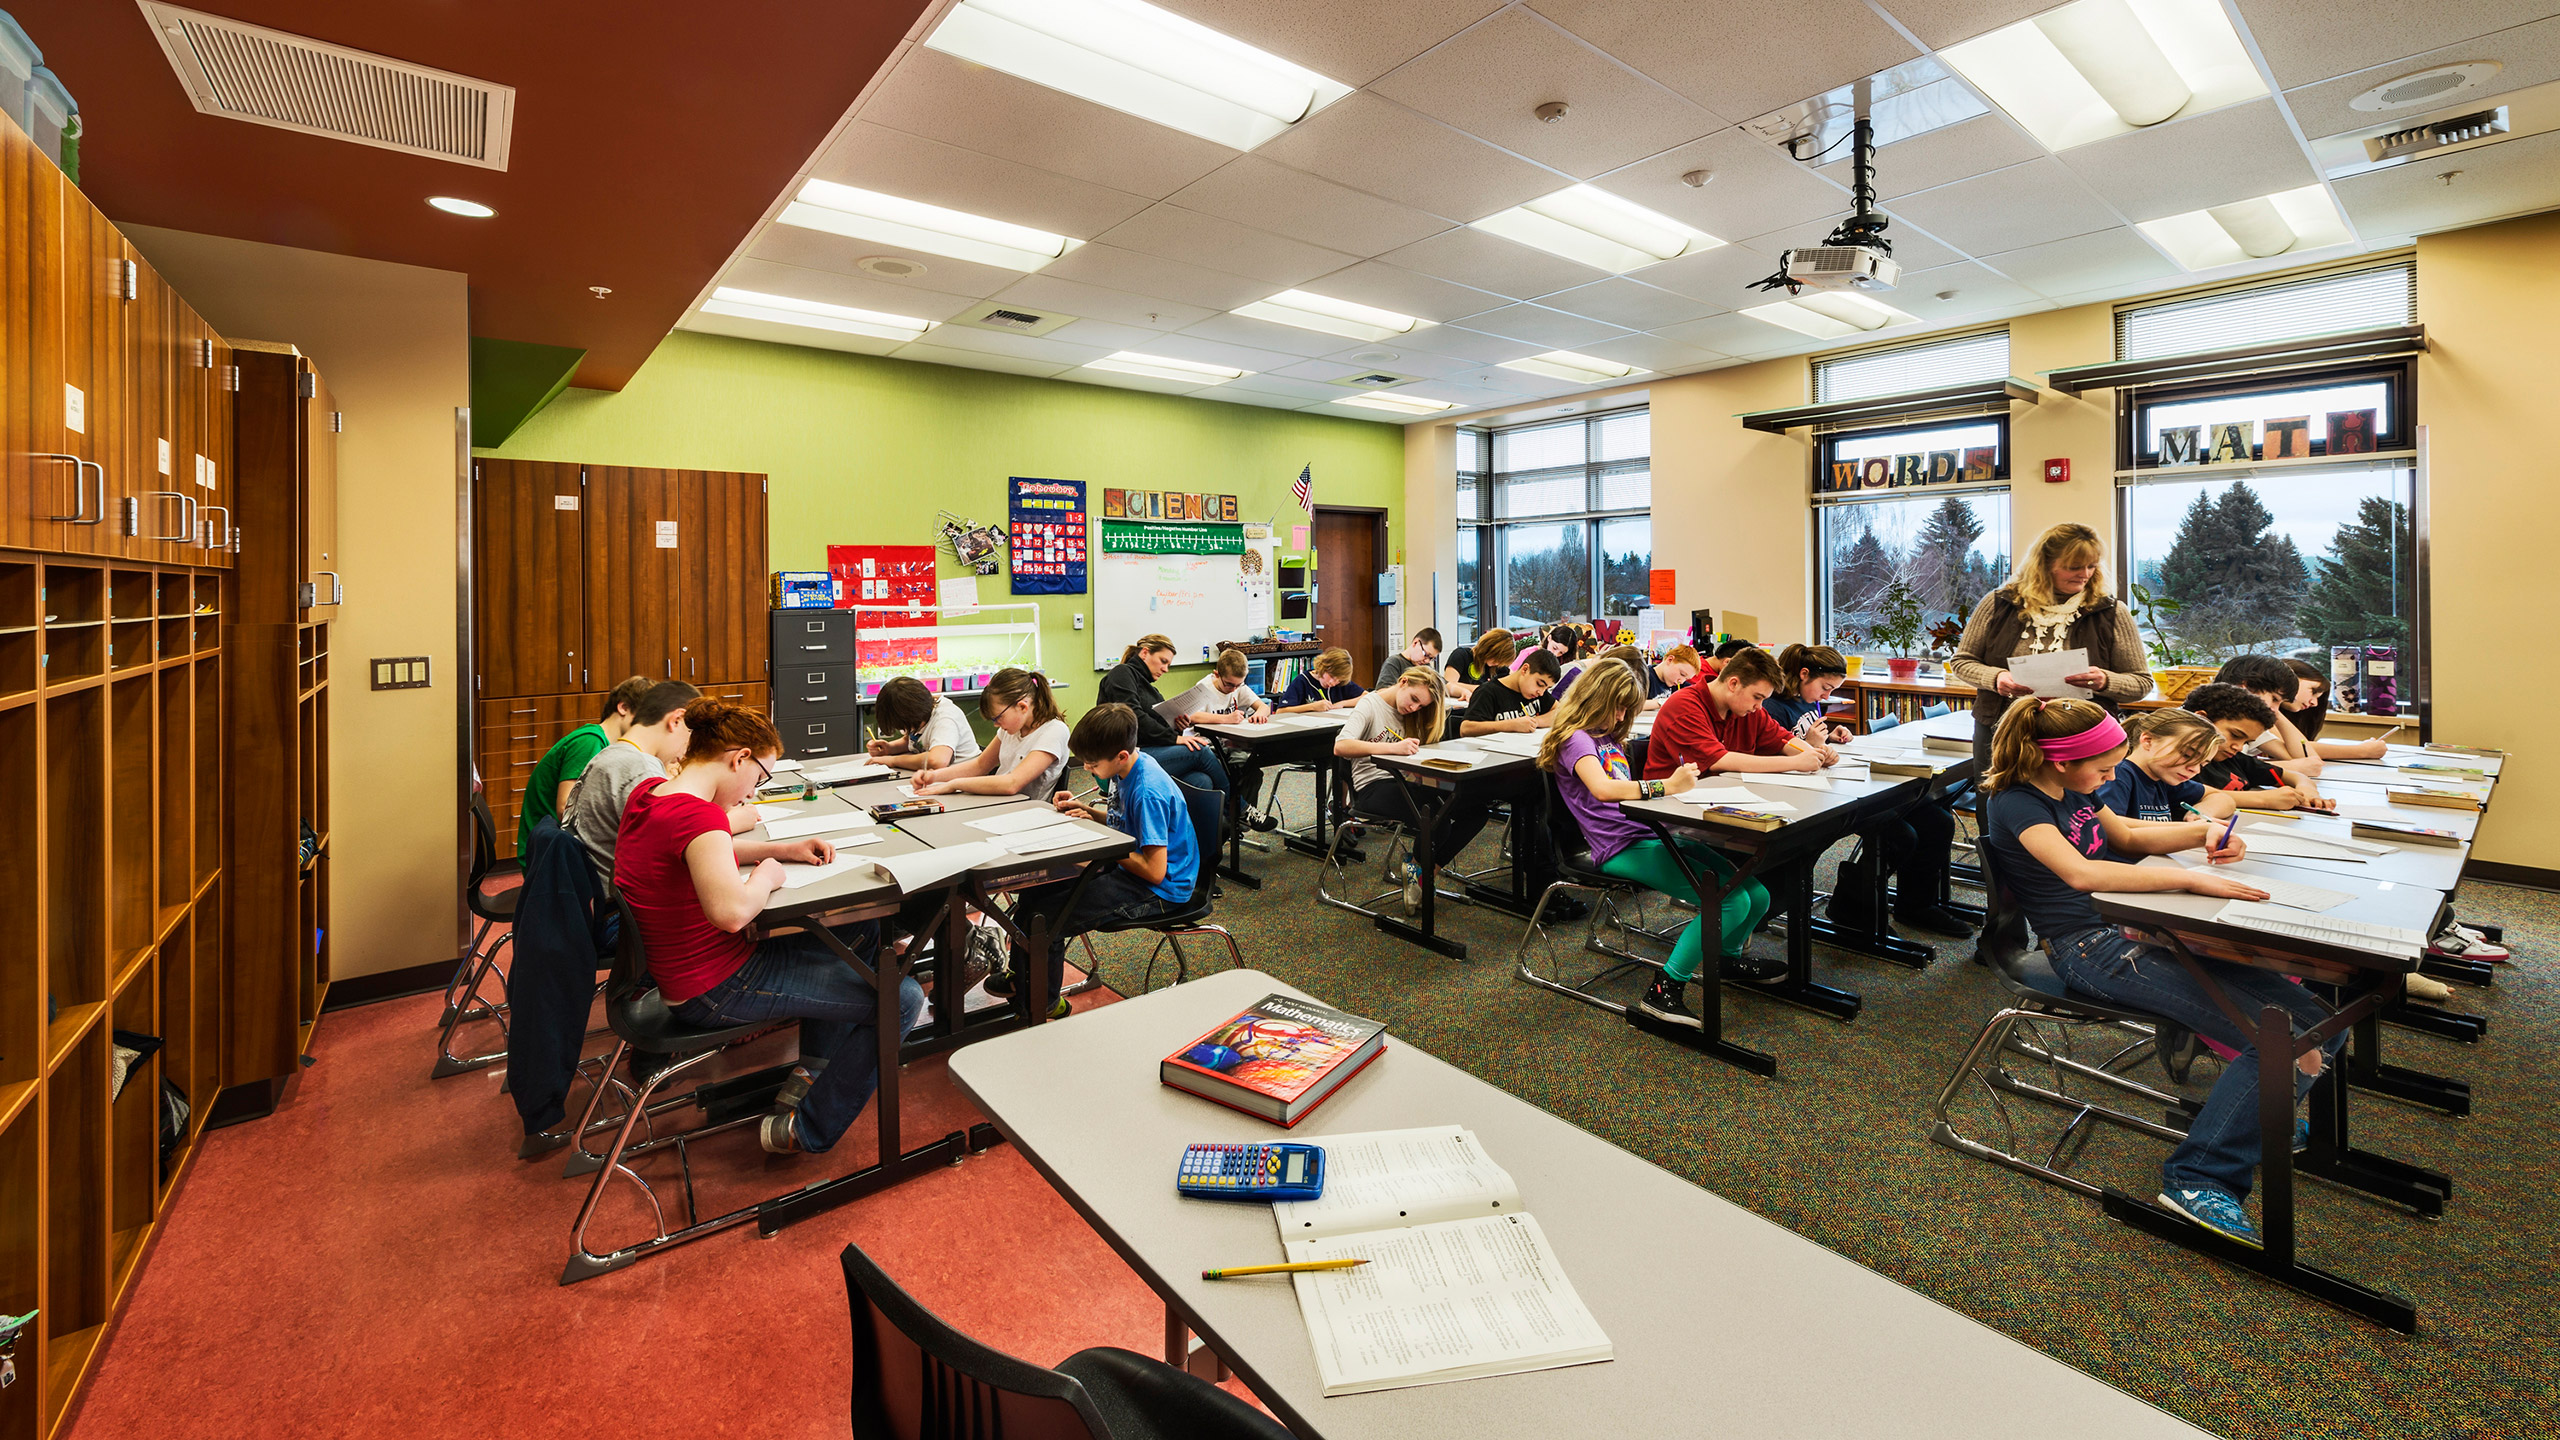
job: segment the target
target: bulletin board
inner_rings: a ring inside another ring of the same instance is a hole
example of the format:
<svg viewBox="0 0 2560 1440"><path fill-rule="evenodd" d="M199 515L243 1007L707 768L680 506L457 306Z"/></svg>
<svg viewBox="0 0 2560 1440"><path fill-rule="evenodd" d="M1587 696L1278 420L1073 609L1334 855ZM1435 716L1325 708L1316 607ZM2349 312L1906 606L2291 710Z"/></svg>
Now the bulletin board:
<svg viewBox="0 0 2560 1440"><path fill-rule="evenodd" d="M1105 671L1120 663L1124 649L1141 635L1162 633L1176 644L1176 665L1206 664L1216 643L1258 636L1270 626L1273 540L1248 537L1241 553L1100 553L1093 560L1095 669Z"/></svg>
<svg viewBox="0 0 2560 1440"><path fill-rule="evenodd" d="M887 638L878 632L909 628L931 629L938 622L932 609L938 602L934 545L829 545L828 569L841 583L839 608L854 609L857 634L856 663L865 667L900 665L936 660L935 637Z"/></svg>
<svg viewBox="0 0 2560 1440"><path fill-rule="evenodd" d="M1009 541L1013 594L1083 594L1088 588L1088 532L1084 482L1012 477L1009 481Z"/></svg>

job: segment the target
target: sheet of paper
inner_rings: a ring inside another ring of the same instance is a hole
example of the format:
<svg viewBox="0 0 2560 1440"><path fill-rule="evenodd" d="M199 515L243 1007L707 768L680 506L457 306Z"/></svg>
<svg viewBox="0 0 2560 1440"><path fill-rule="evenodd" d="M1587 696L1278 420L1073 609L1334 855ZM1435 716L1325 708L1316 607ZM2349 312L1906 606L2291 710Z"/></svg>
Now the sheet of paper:
<svg viewBox="0 0 2560 1440"><path fill-rule="evenodd" d="M1005 809L987 817L964 822L966 827L994 835L1010 835L1074 823L1074 818L1049 807L1027 806Z"/></svg>
<svg viewBox="0 0 2560 1440"><path fill-rule="evenodd" d="M924 890L975 867L1003 858L1007 852L993 841L941 847L902 855L874 857L869 862L907 894Z"/></svg>
<svg viewBox="0 0 2560 1440"><path fill-rule="evenodd" d="M1795 807L1790 803L1762 797L1743 787L1701 785L1667 798L1702 806L1727 806L1769 813L1792 813Z"/></svg>
<svg viewBox="0 0 2560 1440"><path fill-rule="evenodd" d="M2062 677L2090 669L2086 648L2075 648L2038 655L2012 656L2007 667L2016 681L2032 686L2036 695L2054 698L2088 697L2094 691L2064 684Z"/></svg>
<svg viewBox="0 0 2560 1440"><path fill-rule="evenodd" d="M1517 1182L1489 1156L1473 1132L1454 1125L1309 1137L1325 1151L1324 1193L1316 1200L1276 1202L1272 1208L1281 1239L1321 1239L1343 1234L1486 1215L1520 1208Z"/></svg>
<svg viewBox="0 0 2560 1440"><path fill-rule="evenodd" d="M777 774L800 771L803 767L802 762L788 758L775 760L768 763L768 769Z"/></svg>
<svg viewBox="0 0 2560 1440"><path fill-rule="evenodd" d="M1533 1216L1511 1214L1288 1244L1291 1261L1360 1257L1371 1262L1355 1269L1292 1275L1326 1395L1344 1395L1597 1362L1614 1358L1610 1341L1573 1288Z"/></svg>
<svg viewBox="0 0 2560 1440"><path fill-rule="evenodd" d="M1535 756L1544 740L1543 732L1500 732L1474 737L1481 749L1489 753L1517 756Z"/></svg>
<svg viewBox="0 0 2560 1440"><path fill-rule="evenodd" d="M2293 880L2273 872L2273 867L2253 865L2245 861L2230 866L2210 867L2201 851L2182 852L2174 857L2179 864L2191 869L2212 868L2268 892L2269 903L2310 912L2323 912L2350 902L2354 895Z"/></svg>
<svg viewBox="0 0 2560 1440"><path fill-rule="evenodd" d="M760 821L768 824L774 821L784 819L799 813L795 806L765 803L756 806Z"/></svg>
<svg viewBox="0 0 2560 1440"><path fill-rule="evenodd" d="M2254 846L2260 833L2282 835L2290 831L2305 841L2339 848L2369 856L2394 854L2394 847L2339 834L2332 834L2305 824L2299 829L2279 823L2275 831L2265 829L2269 817L2266 812L2244 812L2239 835ZM2314 812L2279 812L2289 820L2312 820L2323 827L2337 823Z"/></svg>
<svg viewBox="0 0 2560 1440"><path fill-rule="evenodd" d="M1101 826L1082 822L1072 822L1065 825L1048 827L1000 837L995 843L1011 855L1031 855L1112 838L1112 832Z"/></svg>
<svg viewBox="0 0 2560 1440"><path fill-rule="evenodd" d="M870 828L876 823L870 816L858 811L844 810L791 818L765 825L766 839L785 840L806 836Z"/></svg>
<svg viewBox="0 0 2560 1440"><path fill-rule="evenodd" d="M2339 845L2302 835L2253 827L2253 832L2244 838L2249 854L2362 863L2370 857Z"/></svg>
<svg viewBox="0 0 2560 1440"><path fill-rule="evenodd" d="M1486 758L1483 753L1470 749L1461 749L1451 745L1436 744L1422 747L1406 758L1420 762L1429 762L1434 760L1451 761L1470 766L1480 763Z"/></svg>
<svg viewBox="0 0 2560 1440"><path fill-rule="evenodd" d="M865 857L841 854L828 864L812 865L785 862L783 887L787 890L802 888L845 872L865 862ZM832 838L831 842L840 852L846 849L878 842L882 837L876 833Z"/></svg>
<svg viewBox="0 0 2560 1440"><path fill-rule="evenodd" d="M978 578L974 574L939 579L937 586L937 595L941 618L946 619L963 618L976 614L979 603Z"/></svg>
<svg viewBox="0 0 2560 1440"><path fill-rule="evenodd" d="M1831 791L1834 787L1832 778L1825 778L1836 773L1827 771L1825 775L1769 774L1755 775L1752 783L1758 785L1821 791Z"/></svg>
<svg viewBox="0 0 2560 1440"><path fill-rule="evenodd" d="M2300 912L2286 907L2234 899L2227 902L2213 917L2218 922L2344 947L2408 959L2417 958L2427 938L2416 930Z"/></svg>
<svg viewBox="0 0 2560 1440"><path fill-rule="evenodd" d="M804 780L820 784L834 784L882 778L900 773L887 766L877 764L866 759L842 760L822 767L806 769L803 774Z"/></svg>

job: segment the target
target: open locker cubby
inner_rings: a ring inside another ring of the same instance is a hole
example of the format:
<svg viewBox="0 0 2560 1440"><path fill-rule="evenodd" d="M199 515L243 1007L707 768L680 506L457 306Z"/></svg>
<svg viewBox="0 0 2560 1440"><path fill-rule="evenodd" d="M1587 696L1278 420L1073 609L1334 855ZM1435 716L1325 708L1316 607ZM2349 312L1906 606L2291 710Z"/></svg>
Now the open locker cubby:
<svg viewBox="0 0 2560 1440"><path fill-rule="evenodd" d="M109 688L108 780L104 797L108 812L110 952L112 981L120 983L125 971L138 961L156 939L156 762L154 738L157 704L151 676L115 680Z"/></svg>
<svg viewBox="0 0 2560 1440"><path fill-rule="evenodd" d="M107 1283L107 1026L92 1022L80 1035L45 1084L45 1217L42 1376L44 1384L44 1425L49 1431L72 1393L74 1381L100 1338L109 1314ZM22 1376L36 1360L22 1340L20 1358Z"/></svg>
<svg viewBox="0 0 2560 1440"><path fill-rule="evenodd" d="M40 952L41 851L33 844L0 845L0 958L0 1015L0 1095L15 1094L15 1087L32 1084L43 1069L48 968L31 962ZM39 777L46 760L36 738L41 709L33 703L0 710L0 824L19 837L40 834Z"/></svg>
<svg viewBox="0 0 2560 1440"><path fill-rule="evenodd" d="M105 1198L108 1210L110 1294L121 1290L140 1255L159 1201L158 1168L160 1054L155 1053L129 1062L121 1090L110 1090L108 1150L109 1179ZM152 963L146 961L116 995L110 1009L115 1032L160 1038L157 985Z"/></svg>
<svg viewBox="0 0 2560 1440"><path fill-rule="evenodd" d="M106 694L94 685L44 700L45 795L43 841L45 856L45 1015L49 1025L48 1056L58 1056L107 994L106 809L104 805Z"/></svg>
<svg viewBox="0 0 2560 1440"><path fill-rule="evenodd" d="M43 1271L38 1219L42 1212L41 1119L43 1108L32 1084L0 1087L9 1098L0 1108L0 1312L18 1316L45 1304L41 1281ZM0 1440L38 1440L42 1433L42 1385L26 1382L44 1369L40 1337L32 1328L19 1341L16 1356L21 1372L19 1384L0 1390Z"/></svg>
<svg viewBox="0 0 2560 1440"><path fill-rule="evenodd" d="M159 671L155 678L159 733L157 760L158 855L156 905L164 914L191 901L195 883L194 856L196 795L193 780L197 749L191 734L197 712L193 692L194 666L174 664Z"/></svg>

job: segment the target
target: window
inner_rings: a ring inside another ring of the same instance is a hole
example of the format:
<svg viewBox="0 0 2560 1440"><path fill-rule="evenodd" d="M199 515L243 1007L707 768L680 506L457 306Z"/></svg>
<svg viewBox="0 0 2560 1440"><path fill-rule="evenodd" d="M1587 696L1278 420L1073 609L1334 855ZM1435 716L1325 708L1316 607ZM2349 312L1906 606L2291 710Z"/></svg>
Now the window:
<svg viewBox="0 0 2560 1440"><path fill-rule="evenodd" d="M2410 325L2416 322L2416 280L2414 260L2404 259L2379 266L2225 291L2157 304L2124 306L2115 315L2118 360L2154 359L2318 335Z"/></svg>
<svg viewBox="0 0 2560 1440"><path fill-rule="evenodd" d="M1934 389L1970 381L2001 379L2009 374L2010 350L2008 331L2003 330L1954 339L1899 346L1813 362L1814 401L1820 403L1866 399Z"/></svg>
<svg viewBox="0 0 2560 1440"><path fill-rule="evenodd" d="M1514 630L1566 620L1635 615L1647 606L1650 568L1650 415L1643 408L1497 430L1461 430L1459 437L1458 630L1452 646L1496 625Z"/></svg>
<svg viewBox="0 0 2560 1440"><path fill-rule="evenodd" d="M1845 652L1889 657L1901 647L1874 632L1879 613L1897 582L1908 587L1920 613L1922 637L1909 654L1927 648L1927 630L1951 620L1960 627L1982 595L2006 581L2009 567L2008 418L1993 414L1826 435L1818 448L1817 499L1822 635Z"/></svg>

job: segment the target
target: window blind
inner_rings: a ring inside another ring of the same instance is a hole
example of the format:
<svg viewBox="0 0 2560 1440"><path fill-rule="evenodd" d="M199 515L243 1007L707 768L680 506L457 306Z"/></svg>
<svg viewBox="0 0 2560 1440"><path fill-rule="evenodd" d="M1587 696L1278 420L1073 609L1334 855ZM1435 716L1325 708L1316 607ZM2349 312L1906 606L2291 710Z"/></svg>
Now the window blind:
<svg viewBox="0 0 2560 1440"><path fill-rule="evenodd" d="M1816 404L1890 396L1976 381L2000 379L2009 375L2010 349L2008 332L2000 331L1870 351L1814 362L1814 399Z"/></svg>
<svg viewBox="0 0 2560 1440"><path fill-rule="evenodd" d="M2118 360L2152 359L2319 335L2409 325L2417 321L2415 261L2406 258L2381 266L2231 290L2171 302L2121 307L2114 316Z"/></svg>

